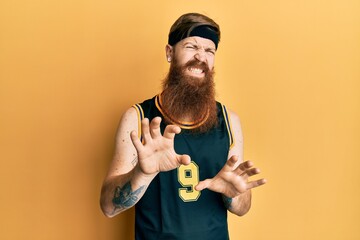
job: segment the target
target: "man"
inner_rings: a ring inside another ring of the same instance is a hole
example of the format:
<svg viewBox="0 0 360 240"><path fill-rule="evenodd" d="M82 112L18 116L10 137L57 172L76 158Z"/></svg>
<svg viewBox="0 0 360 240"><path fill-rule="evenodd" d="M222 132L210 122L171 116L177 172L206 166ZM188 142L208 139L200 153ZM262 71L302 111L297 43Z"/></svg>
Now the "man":
<svg viewBox="0 0 360 240"><path fill-rule="evenodd" d="M136 239L174 239L185 240L213 239L220 240L229 238L227 222L227 210L240 216L248 212L251 202L251 189L266 183L265 179L249 181L248 177L258 174L259 170L249 161L243 162L243 138L239 119L237 115L215 100L214 83L213 79L215 54L220 40L220 32L218 24L206 16L194 12L182 16L171 26L166 52L167 61L171 63L169 73L164 82L162 93L127 110L122 117L117 134L115 154L103 186L101 196L101 207L106 216L111 217L136 205L135 232Z"/></svg>

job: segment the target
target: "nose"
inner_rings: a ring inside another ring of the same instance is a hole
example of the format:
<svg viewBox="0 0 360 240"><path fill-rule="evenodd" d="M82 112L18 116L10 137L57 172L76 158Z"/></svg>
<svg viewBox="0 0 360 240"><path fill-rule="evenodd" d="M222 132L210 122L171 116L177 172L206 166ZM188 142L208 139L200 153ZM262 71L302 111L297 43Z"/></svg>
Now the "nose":
<svg viewBox="0 0 360 240"><path fill-rule="evenodd" d="M203 49L199 49L195 55L194 57L196 57L194 58L201 62L206 62L206 60L205 51Z"/></svg>

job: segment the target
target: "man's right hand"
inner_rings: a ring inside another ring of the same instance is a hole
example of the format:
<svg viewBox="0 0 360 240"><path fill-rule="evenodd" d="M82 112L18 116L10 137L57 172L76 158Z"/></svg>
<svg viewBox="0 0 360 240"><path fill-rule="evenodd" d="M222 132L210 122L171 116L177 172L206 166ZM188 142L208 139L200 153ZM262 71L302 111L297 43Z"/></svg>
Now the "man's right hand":
<svg viewBox="0 0 360 240"><path fill-rule="evenodd" d="M161 117L155 117L150 124L147 118L143 119L141 124L143 144L140 140L136 131L132 131L130 135L132 142L136 149L138 156L138 166L142 173L148 175L155 175L160 172L173 170L182 164L187 165L192 161L188 155L178 155L174 149L174 142L175 134L179 134L181 131L181 127L174 125L169 125L166 127L163 136L160 129Z"/></svg>

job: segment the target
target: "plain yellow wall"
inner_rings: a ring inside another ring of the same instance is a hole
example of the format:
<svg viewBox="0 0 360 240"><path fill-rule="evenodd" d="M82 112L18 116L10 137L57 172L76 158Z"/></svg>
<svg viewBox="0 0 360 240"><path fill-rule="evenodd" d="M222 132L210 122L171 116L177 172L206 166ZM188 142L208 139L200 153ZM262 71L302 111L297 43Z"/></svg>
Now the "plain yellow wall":
<svg viewBox="0 0 360 240"><path fill-rule="evenodd" d="M121 239L132 240L134 214L132 210L113 219L105 219L99 208L99 194L102 181L112 155L114 136L120 116L129 106L152 96L160 91L160 84L168 69L164 51L170 25L183 13L194 11L207 14L216 20L222 28L222 38L216 60L216 80L218 99L241 116L245 139L245 158L254 160L270 183L253 191L253 207L247 215L241 218L229 216L231 239L269 240L296 240L311 239L351 240L360 239L360 175L360 2L356 0L309 0L239 1L235 0L100 1L61 0L56 1L18 0L0 2L0 178L1 185L0 206L0 239Z"/></svg>

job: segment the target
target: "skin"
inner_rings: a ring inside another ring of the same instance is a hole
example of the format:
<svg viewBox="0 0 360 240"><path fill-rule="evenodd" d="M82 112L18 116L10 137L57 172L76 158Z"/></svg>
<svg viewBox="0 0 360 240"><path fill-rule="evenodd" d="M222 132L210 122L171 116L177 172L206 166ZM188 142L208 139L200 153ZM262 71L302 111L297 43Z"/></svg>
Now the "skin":
<svg viewBox="0 0 360 240"><path fill-rule="evenodd" d="M230 116L235 144L228 153L228 160L224 166L214 178L202 180L194 189L200 191L206 188L213 191L221 193L229 211L239 216L245 215L249 210L251 206L251 189L262 185L266 183L266 179L260 179L252 181L249 181L249 177L253 176L261 172L259 169L254 167L253 162L249 161L243 162L243 137L239 117L232 110L228 110Z"/></svg>
<svg viewBox="0 0 360 240"><path fill-rule="evenodd" d="M143 195L153 179L160 172L172 170L183 164L188 165L191 160L189 156L177 154L174 149L174 137L181 132L181 128L174 125L167 125L163 136L160 131L161 117L156 117L150 122L145 118L141 123L143 142L139 141L137 112L134 108L130 108L122 116L116 136L116 147L112 162L102 188L100 201L102 210L106 216L112 217L134 206ZM235 140L235 145L230 149L227 162L217 175L213 178L200 181L195 189L199 191L208 189L222 194L225 206L233 213L240 216L248 212L251 205L251 189L267 183L265 179L249 181L249 177L256 175L261 171L257 168L253 167L253 163L249 161L243 162L243 137L239 117L233 112L228 110ZM168 61L176 58L179 64L186 64L189 60L196 59L206 63L209 69L213 69L215 60L215 44L210 40L199 37L189 37L181 41L174 46L167 45L165 50ZM204 74L201 69L187 69L186 73L203 81ZM192 119L179 119L185 122Z"/></svg>
<svg viewBox="0 0 360 240"><path fill-rule="evenodd" d="M175 58L178 60L178 64L185 65L189 60L196 59L201 62L205 62L208 66L210 70L214 68L216 50L215 45L211 40L199 37L190 37L184 39L175 45L174 47L169 45L166 46L166 55L169 62ZM187 69L186 73L191 76L196 77L200 79L204 77L204 72L198 73Z"/></svg>

